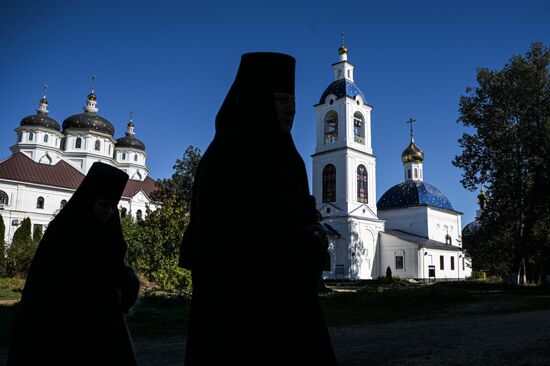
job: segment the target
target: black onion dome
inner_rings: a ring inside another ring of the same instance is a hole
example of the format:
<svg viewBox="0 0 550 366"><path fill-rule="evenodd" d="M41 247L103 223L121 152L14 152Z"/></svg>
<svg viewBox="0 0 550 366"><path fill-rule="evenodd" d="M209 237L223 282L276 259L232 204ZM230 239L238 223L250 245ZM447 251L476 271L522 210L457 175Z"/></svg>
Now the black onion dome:
<svg viewBox="0 0 550 366"><path fill-rule="evenodd" d="M134 136L130 134L125 134L127 135L123 137L116 140L118 141L116 142L115 147L124 147L137 149L145 151L145 147L144 143L140 140L135 138Z"/></svg>
<svg viewBox="0 0 550 366"><path fill-rule="evenodd" d="M38 114L27 116L21 120L20 126L37 126L49 128L57 131L61 130L59 123L45 113L36 113Z"/></svg>
<svg viewBox="0 0 550 366"><path fill-rule="evenodd" d="M78 114L71 116L64 120L63 125L63 130L70 128L92 129L100 132L107 133L113 136L115 131L113 125L106 119L102 117L95 113L86 112Z"/></svg>

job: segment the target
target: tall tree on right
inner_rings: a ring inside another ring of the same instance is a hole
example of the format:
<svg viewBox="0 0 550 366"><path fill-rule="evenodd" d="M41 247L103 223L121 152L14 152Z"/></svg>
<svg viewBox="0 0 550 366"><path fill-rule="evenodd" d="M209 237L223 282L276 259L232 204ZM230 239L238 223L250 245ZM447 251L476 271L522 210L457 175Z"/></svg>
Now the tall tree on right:
<svg viewBox="0 0 550 366"><path fill-rule="evenodd" d="M487 202L480 219L480 235L475 236L481 240L471 243L464 242L465 246L485 246L483 253L492 252L499 256L508 269L509 279L519 284L524 283L526 279L537 280L550 271L548 260L550 256L550 145L550 49L542 43L533 43L527 54L512 57L502 70L490 70L482 67L477 70L477 88L467 88L466 95L461 97L459 121L472 132L464 133L459 142L463 152L455 157L453 164L463 170L461 184L471 191L482 185L487 188Z"/></svg>

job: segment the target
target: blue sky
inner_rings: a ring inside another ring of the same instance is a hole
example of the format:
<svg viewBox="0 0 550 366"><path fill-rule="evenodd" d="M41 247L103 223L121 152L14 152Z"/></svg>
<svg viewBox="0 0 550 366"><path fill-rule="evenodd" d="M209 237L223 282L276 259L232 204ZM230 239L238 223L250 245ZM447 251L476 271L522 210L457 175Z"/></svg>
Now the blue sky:
<svg viewBox="0 0 550 366"><path fill-rule="evenodd" d="M242 52L271 51L292 54L297 60L296 87L297 108L293 136L310 172L314 143L315 116L313 106L332 79L332 63L337 62L341 31L345 32L350 62L355 64L355 81L373 107L373 146L377 161L377 198L402 179L401 151L408 145L408 118L415 117L415 140L425 153L425 179L447 195L456 210L464 212L463 225L472 220L476 209L476 193L466 191L459 183L461 172L450 163L460 151L457 140L465 130L457 123L459 98L468 86L475 86L476 67L499 69L514 55L525 53L531 42L541 41L550 46L550 2L544 0L506 1L309 1L102 1L18 1L0 2L0 133L1 159L10 155L9 147L15 143L15 129L23 117L33 113L41 96L43 84L47 82L50 116L61 122L68 116L81 112L90 88L91 75L95 74L99 113L114 124L117 138L124 134L131 108L135 114L136 134L147 146L150 175L155 178L170 177L174 162L190 144L205 150L214 134L214 118L233 80Z"/></svg>

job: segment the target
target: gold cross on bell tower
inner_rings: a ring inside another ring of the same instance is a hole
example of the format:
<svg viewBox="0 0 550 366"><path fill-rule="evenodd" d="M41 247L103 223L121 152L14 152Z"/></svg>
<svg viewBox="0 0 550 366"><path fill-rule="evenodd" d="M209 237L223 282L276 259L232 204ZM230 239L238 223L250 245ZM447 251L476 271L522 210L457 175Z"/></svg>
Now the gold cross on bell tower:
<svg viewBox="0 0 550 366"><path fill-rule="evenodd" d="M416 120L412 118L410 118L406 123L410 125L410 132L411 142L415 141L414 140L414 134L413 127L413 123L416 123Z"/></svg>

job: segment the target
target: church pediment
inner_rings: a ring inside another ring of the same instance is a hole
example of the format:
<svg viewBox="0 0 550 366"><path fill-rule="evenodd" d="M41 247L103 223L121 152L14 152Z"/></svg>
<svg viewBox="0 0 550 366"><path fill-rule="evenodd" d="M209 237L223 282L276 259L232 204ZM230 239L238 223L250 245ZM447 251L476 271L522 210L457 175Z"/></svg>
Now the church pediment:
<svg viewBox="0 0 550 366"><path fill-rule="evenodd" d="M320 205L318 205L318 210L321 214L323 218L326 218L338 216L345 214L344 210L331 203L324 203Z"/></svg>

